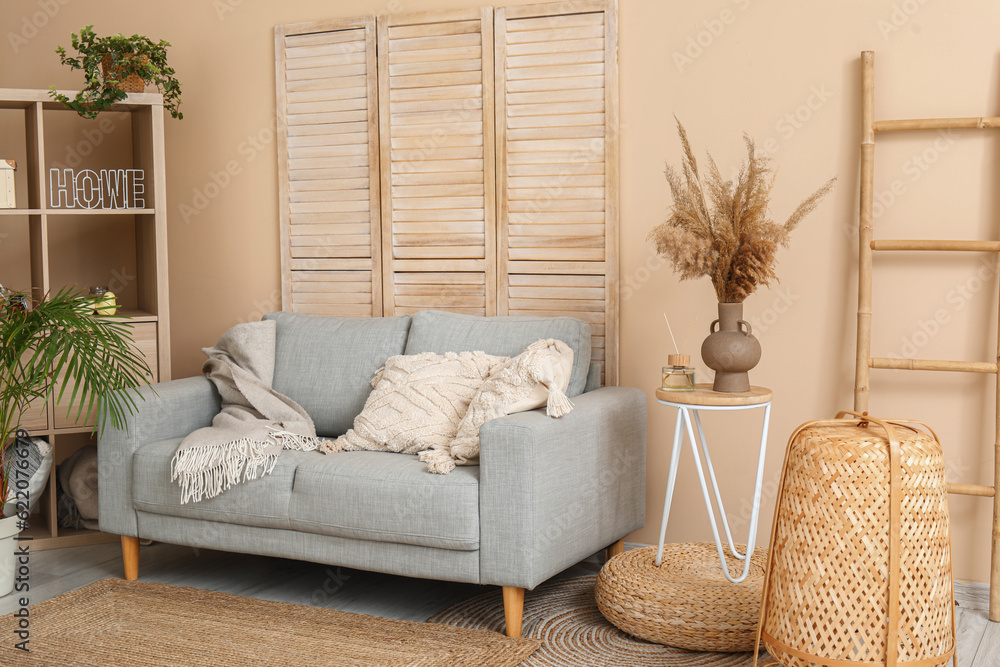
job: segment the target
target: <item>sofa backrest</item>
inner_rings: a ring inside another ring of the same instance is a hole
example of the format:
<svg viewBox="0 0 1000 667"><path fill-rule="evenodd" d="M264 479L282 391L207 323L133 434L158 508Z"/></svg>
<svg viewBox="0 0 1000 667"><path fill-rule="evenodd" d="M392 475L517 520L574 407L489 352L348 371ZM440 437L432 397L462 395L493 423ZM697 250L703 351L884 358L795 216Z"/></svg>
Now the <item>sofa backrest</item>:
<svg viewBox="0 0 1000 667"><path fill-rule="evenodd" d="M411 317L361 318L315 316L284 312L266 314L264 319L275 320L277 325L275 369L273 388L300 404L313 419L318 433L323 436L338 436L353 426L354 418L361 412L372 389L370 382L376 372L390 356L404 354Z"/></svg>
<svg viewBox="0 0 1000 667"><path fill-rule="evenodd" d="M567 395L574 396L582 393L586 386L591 357L591 326L584 321L568 317L522 317L518 316L484 317L429 310L413 314L405 349L405 354L481 351L494 355L513 357L523 352L526 347L540 339L554 338L565 342L574 352L573 368Z"/></svg>
<svg viewBox="0 0 1000 667"><path fill-rule="evenodd" d="M601 363L592 361L590 365L589 371L585 387L584 392L592 391L601 388L602 384L602 377L603 367Z"/></svg>

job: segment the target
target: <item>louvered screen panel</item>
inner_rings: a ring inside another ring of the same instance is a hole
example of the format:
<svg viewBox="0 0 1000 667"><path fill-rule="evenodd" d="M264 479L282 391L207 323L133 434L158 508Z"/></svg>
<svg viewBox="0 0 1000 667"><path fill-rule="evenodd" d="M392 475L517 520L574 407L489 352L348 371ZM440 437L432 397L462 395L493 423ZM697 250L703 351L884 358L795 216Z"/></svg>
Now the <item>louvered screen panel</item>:
<svg viewBox="0 0 1000 667"><path fill-rule="evenodd" d="M492 13L491 9L379 18L379 81L382 181L383 294L385 315L406 314L429 308L483 315L496 313L495 144L493 130Z"/></svg>
<svg viewBox="0 0 1000 667"><path fill-rule="evenodd" d="M496 48L499 223L499 311L511 315L565 315L585 319L593 328L593 360L604 364L605 384L617 384L617 71L614 14L604 2L572 2L497 9L495 36Z"/></svg>
<svg viewBox="0 0 1000 667"><path fill-rule="evenodd" d="M380 223L376 42L374 18L279 26L276 32L279 162L281 171L281 206L283 281L283 309L302 313L349 316L381 316Z"/></svg>

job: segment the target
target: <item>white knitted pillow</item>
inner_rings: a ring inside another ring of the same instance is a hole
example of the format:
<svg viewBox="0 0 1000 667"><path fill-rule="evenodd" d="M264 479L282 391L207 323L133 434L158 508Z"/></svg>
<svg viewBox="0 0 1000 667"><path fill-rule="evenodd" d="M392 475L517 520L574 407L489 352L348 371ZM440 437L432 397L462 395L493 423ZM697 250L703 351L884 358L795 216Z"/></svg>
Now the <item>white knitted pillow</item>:
<svg viewBox="0 0 1000 667"><path fill-rule="evenodd" d="M561 340L545 339L532 344L520 355L507 361L484 383L469 405L468 409L457 430L456 437L447 445L435 445L431 450L420 452L420 459L428 463L428 471L441 474L449 473L457 465L477 465L479 454L479 429L486 421L522 411L532 410L546 405L547 416L558 418L572 411L572 404L566 396L573 364L574 351Z"/></svg>
<svg viewBox="0 0 1000 667"><path fill-rule="evenodd" d="M389 358L384 367L377 372L372 382L374 389L369 396L361 413L355 418L354 427L334 441L328 441L319 448L326 453L360 450L387 451L412 454L436 446L447 447L453 438L470 401L485 380L509 358L478 352L400 355Z"/></svg>

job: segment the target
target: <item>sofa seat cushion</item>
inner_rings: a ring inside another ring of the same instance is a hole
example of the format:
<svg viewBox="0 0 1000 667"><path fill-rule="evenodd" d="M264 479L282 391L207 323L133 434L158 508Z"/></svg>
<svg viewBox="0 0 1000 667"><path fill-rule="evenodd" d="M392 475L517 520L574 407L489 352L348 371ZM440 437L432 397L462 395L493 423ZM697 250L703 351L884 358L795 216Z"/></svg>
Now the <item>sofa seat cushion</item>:
<svg viewBox="0 0 1000 667"><path fill-rule="evenodd" d="M458 468L449 475L428 474L426 466L414 456L395 453L362 451L330 454L304 463L297 468L289 511L291 527L300 531L340 537L407 544L455 550L477 550L479 546L479 468L475 466Z"/></svg>
<svg viewBox="0 0 1000 667"><path fill-rule="evenodd" d="M257 479L235 485L218 496L193 503L181 504L181 491L178 482L171 480L170 462L181 439L174 439L141 446L133 456L133 505L136 510L172 516L243 525L273 528L290 528L289 505L295 473L300 464L324 458L322 453L287 450L281 453L272 472Z"/></svg>
<svg viewBox="0 0 1000 667"><path fill-rule="evenodd" d="M584 321L569 317L531 317L523 316L483 317L439 311L427 310L413 314L405 350L407 355L429 352L440 354L447 352L480 351L496 356L517 357L530 345L541 339L558 339L567 344L574 352L573 368L567 393L571 397L583 393L586 385L591 358L591 326Z"/></svg>
<svg viewBox="0 0 1000 667"><path fill-rule="evenodd" d="M410 317L362 318L316 316L285 312L266 314L265 319L276 321L277 329L273 388L301 405L312 418L319 435L333 437L343 434L352 427L354 418L361 412L372 388L370 382L377 371L389 357L403 353L410 323Z"/></svg>

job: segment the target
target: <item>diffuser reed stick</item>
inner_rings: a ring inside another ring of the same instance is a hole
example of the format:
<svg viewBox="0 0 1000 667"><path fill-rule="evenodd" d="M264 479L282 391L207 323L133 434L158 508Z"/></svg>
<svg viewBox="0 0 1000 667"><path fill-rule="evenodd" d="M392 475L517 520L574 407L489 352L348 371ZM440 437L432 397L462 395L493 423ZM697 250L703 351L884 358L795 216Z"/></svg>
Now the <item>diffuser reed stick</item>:
<svg viewBox="0 0 1000 667"><path fill-rule="evenodd" d="M690 356L682 353L676 342L668 317L663 313L664 318L676 353L668 355L668 366L662 367L662 376L661 387L665 390L691 390L695 389L694 368L690 367ZM693 322L685 342L685 349L694 327Z"/></svg>
<svg viewBox="0 0 1000 667"><path fill-rule="evenodd" d="M673 334L671 324L670 326L669 320L665 313L663 313L663 316L667 325L669 333L675 349L675 354L681 354Z"/></svg>

